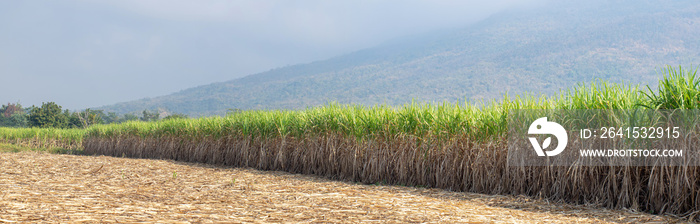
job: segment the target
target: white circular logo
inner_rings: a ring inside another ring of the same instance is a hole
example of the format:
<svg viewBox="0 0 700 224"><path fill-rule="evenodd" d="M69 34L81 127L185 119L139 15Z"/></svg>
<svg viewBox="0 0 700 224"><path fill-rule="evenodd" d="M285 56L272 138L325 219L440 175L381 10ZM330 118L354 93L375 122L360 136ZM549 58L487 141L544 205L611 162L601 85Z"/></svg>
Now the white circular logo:
<svg viewBox="0 0 700 224"><path fill-rule="evenodd" d="M558 145L554 150L548 151L543 151L550 146L551 142L551 137L547 137L542 143L541 146L535 137L529 137L529 139L538 156L554 156L560 154L565 148L568 142L568 136L565 129L559 124L555 122L548 122L546 117L541 117L543 118L536 119L530 126L528 130L528 134L550 134L557 138Z"/></svg>

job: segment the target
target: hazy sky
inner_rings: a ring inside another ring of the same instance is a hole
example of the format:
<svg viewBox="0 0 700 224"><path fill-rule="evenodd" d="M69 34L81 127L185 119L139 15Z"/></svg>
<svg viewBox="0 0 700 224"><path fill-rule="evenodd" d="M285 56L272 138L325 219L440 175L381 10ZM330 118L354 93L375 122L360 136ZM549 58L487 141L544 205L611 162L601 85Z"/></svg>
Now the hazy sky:
<svg viewBox="0 0 700 224"><path fill-rule="evenodd" d="M383 1L270 1L264 0L242 1L226 1L222 0L194 1L166 0L158 1L130 0L108 1L0 1L0 103L21 102L24 106L39 105L45 101L54 101L68 109L81 109L143 98L164 95L191 87L229 80L283 66L320 60L377 45L385 41L405 35L467 25L503 9L524 6L523 1L507 0L477 1L449 0L414 1L399 0Z"/></svg>

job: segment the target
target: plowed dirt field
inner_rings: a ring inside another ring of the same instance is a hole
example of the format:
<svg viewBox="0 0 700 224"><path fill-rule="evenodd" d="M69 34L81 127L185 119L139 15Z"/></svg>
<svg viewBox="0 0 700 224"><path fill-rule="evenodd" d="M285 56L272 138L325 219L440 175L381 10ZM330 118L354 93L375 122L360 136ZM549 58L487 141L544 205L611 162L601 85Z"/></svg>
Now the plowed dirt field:
<svg viewBox="0 0 700 224"><path fill-rule="evenodd" d="M100 156L82 156L29 152L0 153L0 222L93 222L97 223L118 222L206 223L211 222L341 222L345 223L368 222L433 222L456 223L472 222L501 223L596 223L679 222L672 217L658 216L632 211L602 209L594 206L580 206L536 200L525 197L485 195L414 187L366 185L356 183L336 181L305 175L159 160L120 158Z"/></svg>

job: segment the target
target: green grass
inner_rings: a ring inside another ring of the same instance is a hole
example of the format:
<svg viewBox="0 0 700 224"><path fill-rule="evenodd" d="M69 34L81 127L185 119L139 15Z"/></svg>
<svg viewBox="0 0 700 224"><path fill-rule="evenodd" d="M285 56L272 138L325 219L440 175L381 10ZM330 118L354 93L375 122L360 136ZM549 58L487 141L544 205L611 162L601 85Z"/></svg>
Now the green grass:
<svg viewBox="0 0 700 224"><path fill-rule="evenodd" d="M35 148L25 147L13 144L0 143L0 152L13 152L32 151L47 151L45 150Z"/></svg>
<svg viewBox="0 0 700 224"><path fill-rule="evenodd" d="M680 65L677 70L670 66L667 66L662 72L664 75L663 79L659 81L658 89L655 93L647 86L648 92L643 94L649 99L644 106L649 108L662 109L695 109L700 108L700 78L696 76L697 68L688 70L689 69L684 70Z"/></svg>
<svg viewBox="0 0 700 224"><path fill-rule="evenodd" d="M82 154L82 150L69 149L61 147L47 147L39 148L35 147L23 146L15 144L0 143L0 153L5 152L23 152L27 151L40 152L44 152L60 154Z"/></svg>
<svg viewBox="0 0 700 224"><path fill-rule="evenodd" d="M7 143L38 148L57 148L78 149L81 147L83 138L88 130L84 129L66 129L44 128L14 128L0 127L0 143Z"/></svg>
<svg viewBox="0 0 700 224"><path fill-rule="evenodd" d="M476 124L489 124L488 120L501 119L497 116L489 116L473 106L465 106L453 104L430 105L426 104L414 104L399 108L394 108L382 106L370 107L348 105L328 104L329 105L298 111L247 111L224 117L214 117L195 119L178 119L151 123L137 122L131 122L119 125L96 126L88 130L88 135L93 136L131 135L140 136L188 136L193 138L212 137L216 138L231 135L259 136L263 137L284 136L302 137L311 134L339 133L344 135L360 137L375 136L391 136L399 134L408 134L420 136L430 135L449 136L460 134L481 135L490 135L483 130L493 131L489 125L481 127L477 130L468 128Z"/></svg>

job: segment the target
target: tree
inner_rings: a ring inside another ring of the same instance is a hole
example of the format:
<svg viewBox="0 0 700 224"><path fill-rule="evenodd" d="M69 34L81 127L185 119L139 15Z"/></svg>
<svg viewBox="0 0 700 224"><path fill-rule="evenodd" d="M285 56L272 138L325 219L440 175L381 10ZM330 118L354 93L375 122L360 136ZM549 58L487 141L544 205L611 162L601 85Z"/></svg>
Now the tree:
<svg viewBox="0 0 700 224"><path fill-rule="evenodd" d="M8 103L7 105L3 105L3 106L0 110L1 112L2 110L2 115L6 118L8 118L12 116L14 114L23 112L21 105L19 103L15 104L12 104Z"/></svg>
<svg viewBox="0 0 700 224"><path fill-rule="evenodd" d="M103 115L103 122L106 124L115 123L119 122L119 116L114 112L108 112L108 114L107 115Z"/></svg>
<svg viewBox="0 0 700 224"><path fill-rule="evenodd" d="M65 127L72 128L81 128L83 127L79 117L74 113L72 115L68 109L67 108L64 112L64 115L67 117L68 123Z"/></svg>
<svg viewBox="0 0 700 224"><path fill-rule="evenodd" d="M71 117L72 121L74 116L75 117L78 123L74 125L78 127L86 128L95 124L100 124L103 122L102 118L104 115L102 110L92 110L88 108L89 109L83 110L85 111L73 113Z"/></svg>
<svg viewBox="0 0 700 224"><path fill-rule="evenodd" d="M27 127L28 125L28 118L27 114L23 113L15 113L10 117L5 119L5 126L14 127Z"/></svg>
<svg viewBox="0 0 700 224"><path fill-rule="evenodd" d="M30 112L29 117L29 126L34 127L49 128L47 127L60 128L65 128L69 126L69 118L66 113L62 113L62 107L53 102L49 102L47 103L43 103L41 107L33 107Z"/></svg>
<svg viewBox="0 0 700 224"><path fill-rule="evenodd" d="M133 114L124 114L124 117L122 122L130 121L135 120L139 120L139 117Z"/></svg>
<svg viewBox="0 0 700 224"><path fill-rule="evenodd" d="M141 118L142 121L157 121L159 118L159 113L155 112L150 112L147 110L145 110L142 112L143 116Z"/></svg>
<svg viewBox="0 0 700 224"><path fill-rule="evenodd" d="M163 120L176 119L187 119L188 117L187 115L181 114L171 114L173 115L169 115L164 118L163 119Z"/></svg>
<svg viewBox="0 0 700 224"><path fill-rule="evenodd" d="M7 105L3 105L0 108L0 126L11 127L27 127L27 114L22 106L18 103L14 104L8 103Z"/></svg>

